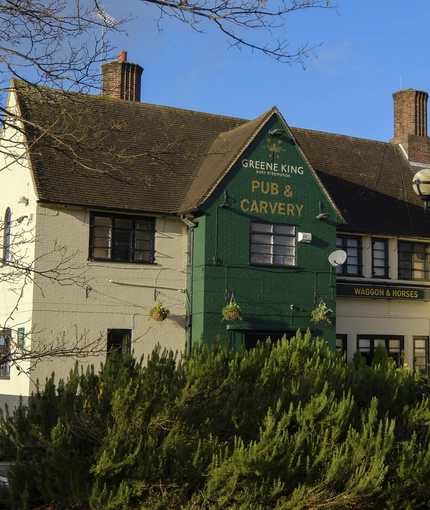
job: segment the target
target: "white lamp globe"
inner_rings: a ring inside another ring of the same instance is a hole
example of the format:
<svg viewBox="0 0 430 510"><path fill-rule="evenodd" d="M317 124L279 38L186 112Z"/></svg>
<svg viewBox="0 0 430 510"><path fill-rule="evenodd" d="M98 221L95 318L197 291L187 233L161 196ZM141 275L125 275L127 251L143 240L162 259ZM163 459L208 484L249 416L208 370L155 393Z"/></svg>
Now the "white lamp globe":
<svg viewBox="0 0 430 510"><path fill-rule="evenodd" d="M419 171L414 175L413 180L413 188L419 197L423 200L424 204L424 209L427 209L428 202L430 201L430 168L426 168Z"/></svg>

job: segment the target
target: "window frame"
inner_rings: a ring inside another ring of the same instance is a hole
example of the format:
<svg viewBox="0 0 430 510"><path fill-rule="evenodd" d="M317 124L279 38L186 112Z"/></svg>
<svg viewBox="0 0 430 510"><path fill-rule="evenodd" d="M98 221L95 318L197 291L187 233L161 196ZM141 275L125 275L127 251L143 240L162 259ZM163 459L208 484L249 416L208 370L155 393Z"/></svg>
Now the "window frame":
<svg viewBox="0 0 430 510"><path fill-rule="evenodd" d="M389 278L389 246L388 239L376 237L371 237L372 245L372 278ZM383 243L383 254L380 258L376 258L376 254L381 252L382 250L374 248L376 243ZM375 266L375 260L383 260L383 265ZM375 269L383 270L383 274L375 274Z"/></svg>
<svg viewBox="0 0 430 510"><path fill-rule="evenodd" d="M361 236L357 236L344 234L337 234L336 239L336 249L345 251L347 255L345 263L340 265L336 266L336 273L338 276L359 277L363 277L363 239ZM347 244L350 241L357 241L357 246L355 247ZM350 268L357 268L356 272L351 272ZM356 250L356 254L351 254L352 249ZM354 258L357 260L356 264L351 262Z"/></svg>
<svg viewBox="0 0 430 510"><path fill-rule="evenodd" d="M155 264L155 218L146 216L118 214L114 213L105 213L92 211L90 217L90 226L89 259L96 261L127 263L138 264ZM140 224L145 223L149 225L149 228L138 228ZM146 249L138 248L139 242L143 247L146 243L150 246ZM120 226L120 224L130 222L130 227ZM106 251L106 256L99 255L101 251ZM145 234L140 239L138 234Z"/></svg>
<svg viewBox="0 0 430 510"><path fill-rule="evenodd" d="M347 334L336 334L336 351L340 351L342 355L346 355L347 357L348 352L347 345L347 341L348 339Z"/></svg>
<svg viewBox="0 0 430 510"><path fill-rule="evenodd" d="M2 339L0 342L0 356L5 355L10 357L11 337L11 329L0 329L0 338L4 337L4 344ZM10 379L10 362L8 359L7 361L0 363L0 379Z"/></svg>
<svg viewBox="0 0 430 510"><path fill-rule="evenodd" d="M116 328L109 328L107 331L107 341L106 345L107 355L108 355L115 351L123 356L127 354L131 353L132 337L132 329ZM114 337L121 337L121 342L114 341Z"/></svg>
<svg viewBox="0 0 430 510"><path fill-rule="evenodd" d="M419 373L429 375L430 373L430 353L429 336L413 336L413 371ZM424 359L424 365L417 363L418 359ZM425 344L422 346L418 346L417 343L422 342ZM418 356L418 351L424 352L421 356Z"/></svg>
<svg viewBox="0 0 430 510"><path fill-rule="evenodd" d="M7 207L5 213L3 225L3 238L2 257L2 261L6 264L10 262L11 256L11 235L12 213L10 207Z"/></svg>
<svg viewBox="0 0 430 510"><path fill-rule="evenodd" d="M267 222L268 221L250 221L249 244L249 264L255 266L286 267L297 267L297 226L291 224ZM278 261L282 258L285 259L292 259L292 263L282 263ZM271 242L261 242L266 237ZM265 227L271 228L271 231L265 231ZM288 244L288 240L292 240L292 245ZM292 233L285 233L289 228ZM262 259L259 263L258 256ZM282 254L282 248L286 250ZM292 254L287 252L292 250Z"/></svg>
<svg viewBox="0 0 430 510"><path fill-rule="evenodd" d="M413 241L399 240L397 244L398 260L398 273L397 275L399 280L420 281L428 281L430 278L430 243L417 242ZM423 262L424 267L420 269L414 268L414 264L420 259L417 258L421 255L424 255ZM418 278L413 275L418 272L422 272L425 276L422 278ZM420 254L416 247L424 248L424 254ZM401 260L401 256L402 256L409 255L409 260ZM405 276L405 272L409 272L411 276ZM406 249L407 246L412 249L408 252ZM409 263L407 268L405 263L405 262ZM415 261L414 259L416 255L417 259Z"/></svg>
<svg viewBox="0 0 430 510"><path fill-rule="evenodd" d="M404 351L404 335L386 335L368 334L370 335L362 334L358 334L356 338L356 347L359 352L365 357L367 364L371 364L373 360L374 356L375 350L378 344L377 342L382 343L383 341L387 350L389 358L393 358L396 363L396 366L400 366L401 362L402 351ZM360 340L370 340L369 346L368 355L362 353L367 351L360 350ZM395 341L399 341L399 346L398 353L394 354L392 350L390 352L390 347L389 343L391 340Z"/></svg>

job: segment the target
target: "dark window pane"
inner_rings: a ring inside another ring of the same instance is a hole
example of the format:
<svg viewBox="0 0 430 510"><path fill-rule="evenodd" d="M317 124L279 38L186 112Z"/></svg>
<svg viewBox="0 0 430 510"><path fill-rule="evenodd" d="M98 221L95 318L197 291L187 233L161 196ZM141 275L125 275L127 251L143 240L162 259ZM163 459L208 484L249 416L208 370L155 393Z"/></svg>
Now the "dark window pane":
<svg viewBox="0 0 430 510"><path fill-rule="evenodd" d="M10 330L0 330L0 358L5 359L10 353L10 334L11 334ZM4 361L6 362L0 363L0 378L9 378L10 374L10 365L9 361Z"/></svg>
<svg viewBox="0 0 430 510"><path fill-rule="evenodd" d="M97 226L112 227L112 219L111 217L99 216L95 216L94 219L94 224Z"/></svg>
<svg viewBox="0 0 430 510"><path fill-rule="evenodd" d="M395 362L398 367L401 363L401 354L404 347L404 337L395 335L391 336L385 335L357 335L357 348L365 358L367 363L370 365L374 357L375 350L379 344L386 348L389 357Z"/></svg>
<svg viewBox="0 0 430 510"><path fill-rule="evenodd" d="M115 230L113 240L114 238L114 256L115 260L126 261L130 260L131 236L131 232L119 230Z"/></svg>
<svg viewBox="0 0 430 510"><path fill-rule="evenodd" d="M429 255L430 251L429 244L425 243L416 243L400 241L398 243L398 275L399 279L425 280L429 280L430 259Z"/></svg>
<svg viewBox="0 0 430 510"><path fill-rule="evenodd" d="M155 222L153 218L144 218L103 214L98 215L93 214L91 220L91 241L90 256L94 259L108 260L122 262L130 262L153 263L155 259L154 246L155 227Z"/></svg>
<svg viewBox="0 0 430 510"><path fill-rule="evenodd" d="M377 277L381 277L383 278L388 277L388 257L387 240L382 240L372 239L372 275Z"/></svg>
<svg viewBox="0 0 430 510"><path fill-rule="evenodd" d="M109 329L107 337L107 350L108 354L115 351L123 355L128 354L131 350L131 330L125 329Z"/></svg>
<svg viewBox="0 0 430 510"><path fill-rule="evenodd" d="M11 209L7 207L4 220L3 229L3 261L6 263L10 261L11 255L11 230L12 216Z"/></svg>
<svg viewBox="0 0 430 510"><path fill-rule="evenodd" d="M116 229L131 230L132 228L132 221L131 219L117 218L119 217L115 218L115 227Z"/></svg>
<svg viewBox="0 0 430 510"><path fill-rule="evenodd" d="M429 341L429 337L414 337L414 371L417 372L423 373L428 375L430 371L430 362Z"/></svg>
<svg viewBox="0 0 430 510"><path fill-rule="evenodd" d="M336 267L336 273L341 275L354 276L362 276L362 238L358 237L343 235L338 235L336 241L337 248L346 252L347 256L345 263Z"/></svg>

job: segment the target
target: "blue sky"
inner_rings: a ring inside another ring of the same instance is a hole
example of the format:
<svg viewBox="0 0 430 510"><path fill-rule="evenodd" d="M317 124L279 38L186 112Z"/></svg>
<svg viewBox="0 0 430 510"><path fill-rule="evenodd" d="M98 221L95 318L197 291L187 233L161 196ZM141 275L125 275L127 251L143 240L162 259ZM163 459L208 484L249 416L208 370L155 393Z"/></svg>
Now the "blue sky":
<svg viewBox="0 0 430 510"><path fill-rule="evenodd" d="M126 33L114 34L109 38L117 48L116 54L122 49L128 51L128 61L140 63L144 68L141 100L146 102L250 119L257 117L273 106L277 106L290 126L318 130L376 140L387 141L393 137L393 104L392 93L407 87L430 92L430 80L428 58L428 21L430 17L430 0L338 0L338 10L309 10L288 15L285 34L293 50L301 43L320 44L304 70L298 65L281 64L261 54L229 47L226 37L214 27L205 34L197 34L189 27L175 20L163 19L161 32L156 28L157 9L137 0L105 0L102 4L109 15L120 18L130 13L136 18L125 26ZM261 33L260 40L271 35Z"/></svg>

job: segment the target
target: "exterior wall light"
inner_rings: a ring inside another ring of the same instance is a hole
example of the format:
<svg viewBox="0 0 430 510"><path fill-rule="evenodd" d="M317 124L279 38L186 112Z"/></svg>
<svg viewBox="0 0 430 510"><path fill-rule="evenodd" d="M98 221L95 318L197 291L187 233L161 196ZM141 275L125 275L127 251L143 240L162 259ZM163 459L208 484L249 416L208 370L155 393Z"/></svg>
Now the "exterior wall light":
<svg viewBox="0 0 430 510"><path fill-rule="evenodd" d="M284 132L284 130L279 128L271 130L270 129L269 134L272 136L281 136Z"/></svg>
<svg viewBox="0 0 430 510"><path fill-rule="evenodd" d="M197 226L197 224L192 220L194 219L185 216L181 216L181 220L182 220L184 224L191 228L193 228Z"/></svg>
<svg viewBox="0 0 430 510"><path fill-rule="evenodd" d="M426 168L417 172L413 178L413 188L417 195L423 200L424 204L424 210L427 211L428 209L428 203L430 200L430 168Z"/></svg>
<svg viewBox="0 0 430 510"><path fill-rule="evenodd" d="M319 205L319 213L316 217L317 220L323 221L327 220L330 216L330 214L326 212L323 212L323 204L320 200Z"/></svg>

